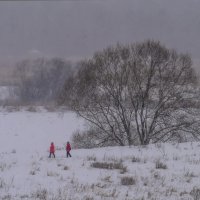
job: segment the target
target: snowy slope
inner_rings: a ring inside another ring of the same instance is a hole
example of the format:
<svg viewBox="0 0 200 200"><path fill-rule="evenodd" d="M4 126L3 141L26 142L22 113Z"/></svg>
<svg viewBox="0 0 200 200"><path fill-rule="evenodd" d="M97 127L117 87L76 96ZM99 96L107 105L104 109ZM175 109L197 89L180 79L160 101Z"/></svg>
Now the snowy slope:
<svg viewBox="0 0 200 200"><path fill-rule="evenodd" d="M111 147L96 149L73 149L71 153L73 158L66 158L64 147L74 131L83 128L83 122L72 113L66 113L62 116L57 113L44 112L34 113L22 111L9 113L5 112L0 113L0 199L5 200L11 199L14 200L34 199L43 200L77 200L81 199L88 200L97 200L104 199L108 200L120 199L118 200L129 199L171 200L178 199L183 200L196 199L200 199L200 143L170 144L163 144L151 145L144 147ZM56 159L52 158L48 158L48 150L49 146L52 141L56 144ZM94 167L95 163L99 168ZM107 168L109 165L111 169Z"/></svg>

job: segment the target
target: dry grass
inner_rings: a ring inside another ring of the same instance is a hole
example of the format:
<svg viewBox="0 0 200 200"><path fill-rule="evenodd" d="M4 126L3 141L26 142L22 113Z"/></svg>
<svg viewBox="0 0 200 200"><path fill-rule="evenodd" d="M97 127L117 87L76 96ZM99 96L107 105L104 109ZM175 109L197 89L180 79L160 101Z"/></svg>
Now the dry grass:
<svg viewBox="0 0 200 200"><path fill-rule="evenodd" d="M159 160L157 160L156 163L156 169L167 169L167 165Z"/></svg>
<svg viewBox="0 0 200 200"><path fill-rule="evenodd" d="M126 176L127 177L122 177L121 180L121 184L124 185L128 186L129 185L135 185L136 183L136 179L135 178Z"/></svg>
<svg viewBox="0 0 200 200"><path fill-rule="evenodd" d="M191 191L190 194L193 198L193 200L200 200L200 188L198 188L194 187Z"/></svg>
<svg viewBox="0 0 200 200"><path fill-rule="evenodd" d="M124 168L125 168L121 162L112 163L104 162L95 162L91 164L91 167L95 168L106 169L117 169L124 170Z"/></svg>
<svg viewBox="0 0 200 200"><path fill-rule="evenodd" d="M133 162L140 162L141 161L139 157L137 157L133 156L132 161Z"/></svg>

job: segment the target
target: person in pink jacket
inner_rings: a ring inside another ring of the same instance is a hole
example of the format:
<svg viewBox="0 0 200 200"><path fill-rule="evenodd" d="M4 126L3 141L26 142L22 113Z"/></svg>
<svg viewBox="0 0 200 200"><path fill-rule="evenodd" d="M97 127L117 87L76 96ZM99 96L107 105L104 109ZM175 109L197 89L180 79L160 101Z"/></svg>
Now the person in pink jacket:
<svg viewBox="0 0 200 200"><path fill-rule="evenodd" d="M50 151L49 158L51 157L51 153L54 157L55 159L55 147L53 141L50 146Z"/></svg>
<svg viewBox="0 0 200 200"><path fill-rule="evenodd" d="M71 158L70 150L71 152L71 146L69 142L67 142L66 147L67 158L69 155Z"/></svg>

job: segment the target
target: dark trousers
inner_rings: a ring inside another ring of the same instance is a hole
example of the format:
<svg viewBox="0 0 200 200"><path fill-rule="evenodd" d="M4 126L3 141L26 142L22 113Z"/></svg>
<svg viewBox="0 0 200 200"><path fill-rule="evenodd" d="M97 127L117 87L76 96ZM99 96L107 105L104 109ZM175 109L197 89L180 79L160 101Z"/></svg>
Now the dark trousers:
<svg viewBox="0 0 200 200"><path fill-rule="evenodd" d="M67 151L67 158L68 156L71 157L70 151Z"/></svg>
<svg viewBox="0 0 200 200"><path fill-rule="evenodd" d="M49 157L50 159L51 155L53 155L55 159L55 154L52 152L50 152Z"/></svg>

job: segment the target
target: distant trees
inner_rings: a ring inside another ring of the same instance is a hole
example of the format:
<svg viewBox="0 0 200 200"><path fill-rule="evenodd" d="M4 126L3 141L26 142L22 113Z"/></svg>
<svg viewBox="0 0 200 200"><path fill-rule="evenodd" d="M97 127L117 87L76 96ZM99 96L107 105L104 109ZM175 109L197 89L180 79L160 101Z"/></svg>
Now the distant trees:
<svg viewBox="0 0 200 200"><path fill-rule="evenodd" d="M156 41L149 40L141 43L135 43L131 45L117 45L96 53L91 59L84 61L80 63L80 68L69 81L67 81L65 87L60 96L59 100L61 104L69 103L71 108L90 123L93 130L93 136L96 140L97 145L113 144L116 145L148 144L150 142L167 141L171 139L191 135L198 137L199 131L199 122L192 107L192 101L197 100L194 93L190 93L197 81L190 56L186 54L179 54L174 50L168 49Z"/></svg>
<svg viewBox="0 0 200 200"><path fill-rule="evenodd" d="M63 60L59 58L47 59L41 58L33 60L25 60L18 63L16 73L20 79L19 86L16 90L16 92L20 98L21 101L25 103L32 103L37 102L42 103L55 101L61 90L67 78L70 77L72 72L71 63Z"/></svg>

